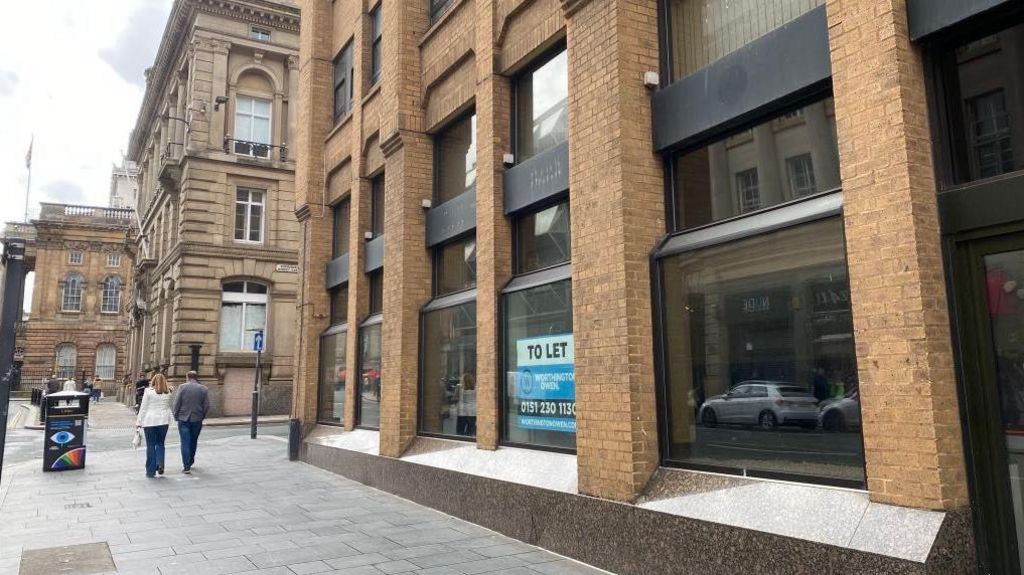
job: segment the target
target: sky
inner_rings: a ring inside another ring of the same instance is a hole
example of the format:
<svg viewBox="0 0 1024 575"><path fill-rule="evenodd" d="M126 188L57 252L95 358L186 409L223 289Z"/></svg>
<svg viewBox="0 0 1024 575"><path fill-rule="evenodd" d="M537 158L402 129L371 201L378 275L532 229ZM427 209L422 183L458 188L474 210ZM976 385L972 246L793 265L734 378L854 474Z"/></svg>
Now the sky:
<svg viewBox="0 0 1024 575"><path fill-rule="evenodd" d="M0 195L0 222L23 221L27 175L25 157L34 135L30 200L30 218L37 214L39 201L97 205L106 205L109 197L111 167L121 162L145 91L144 70L152 64L173 0L34 0L30 2L5 2L6 25L0 39Z"/></svg>

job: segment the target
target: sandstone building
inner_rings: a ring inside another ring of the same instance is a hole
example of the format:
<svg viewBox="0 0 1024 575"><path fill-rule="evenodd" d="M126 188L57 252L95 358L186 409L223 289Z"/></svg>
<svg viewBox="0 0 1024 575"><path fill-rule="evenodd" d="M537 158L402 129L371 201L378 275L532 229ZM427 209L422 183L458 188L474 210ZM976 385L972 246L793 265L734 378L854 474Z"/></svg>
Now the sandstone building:
<svg viewBox="0 0 1024 575"><path fill-rule="evenodd" d="M211 387L213 411L219 415L248 414L255 371L254 334L265 329L267 345L263 359L262 412L285 413L290 405L296 325L295 302L299 237L293 198L295 102L299 82L297 68L299 9L288 1L244 0L177 0L174 4L153 66L147 71L147 88L126 159L139 167L136 205L141 223L129 349L131 370L156 369L180 382L195 360L201 379Z"/></svg>
<svg viewBox="0 0 1024 575"><path fill-rule="evenodd" d="M60 378L74 378L81 383L86 378L102 377L104 393L113 394L127 370L127 298L132 280L133 260L132 215L129 209L42 203L39 217L27 224L8 224L4 236L25 240L24 274L34 271L31 310L27 320L17 326L15 345L21 363L21 387L36 385L54 373Z"/></svg>
<svg viewBox="0 0 1024 575"><path fill-rule="evenodd" d="M1014 0L831 0L303 0L296 136L296 212L302 227L293 415L303 423L302 459L617 573L1023 573L1024 564L1024 203L1024 9Z"/></svg>

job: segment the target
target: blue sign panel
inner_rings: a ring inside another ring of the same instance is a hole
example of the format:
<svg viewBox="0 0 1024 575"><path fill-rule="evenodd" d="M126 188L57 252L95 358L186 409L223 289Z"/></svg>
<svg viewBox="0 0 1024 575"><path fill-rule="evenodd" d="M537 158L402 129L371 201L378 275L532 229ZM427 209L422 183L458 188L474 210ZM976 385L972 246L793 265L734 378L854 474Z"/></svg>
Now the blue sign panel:
<svg viewBox="0 0 1024 575"><path fill-rule="evenodd" d="M253 349L255 351L263 351L264 347L264 332L261 330L256 332L254 336Z"/></svg>
<svg viewBox="0 0 1024 575"><path fill-rule="evenodd" d="M575 378L572 333L552 336L521 339L517 341L516 395L518 406L516 423L520 428L576 433L575 404Z"/></svg>

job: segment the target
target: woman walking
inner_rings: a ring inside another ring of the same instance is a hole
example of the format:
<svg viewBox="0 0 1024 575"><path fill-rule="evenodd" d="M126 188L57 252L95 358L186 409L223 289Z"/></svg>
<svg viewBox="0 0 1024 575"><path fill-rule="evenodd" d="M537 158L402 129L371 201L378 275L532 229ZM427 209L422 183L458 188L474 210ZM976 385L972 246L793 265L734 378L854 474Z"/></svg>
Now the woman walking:
<svg viewBox="0 0 1024 575"><path fill-rule="evenodd" d="M141 427L144 432L146 443L146 476L151 478L164 473L165 441L168 428L173 419L171 408L171 388L163 374L156 374L143 394L137 418L136 427Z"/></svg>

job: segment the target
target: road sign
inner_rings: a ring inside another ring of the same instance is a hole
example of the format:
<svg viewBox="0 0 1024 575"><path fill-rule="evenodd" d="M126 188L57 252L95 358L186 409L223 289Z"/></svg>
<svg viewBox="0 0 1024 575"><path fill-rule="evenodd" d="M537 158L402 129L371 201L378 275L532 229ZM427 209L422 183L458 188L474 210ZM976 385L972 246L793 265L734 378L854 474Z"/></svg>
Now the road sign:
<svg viewBox="0 0 1024 575"><path fill-rule="evenodd" d="M261 329L254 334L253 350L260 352L264 350L264 333Z"/></svg>

